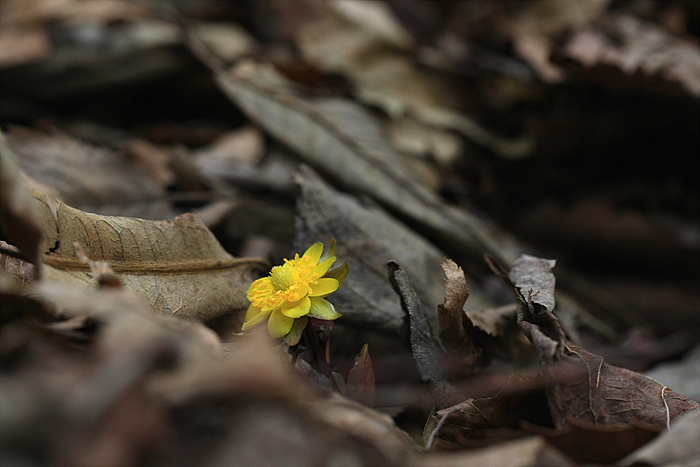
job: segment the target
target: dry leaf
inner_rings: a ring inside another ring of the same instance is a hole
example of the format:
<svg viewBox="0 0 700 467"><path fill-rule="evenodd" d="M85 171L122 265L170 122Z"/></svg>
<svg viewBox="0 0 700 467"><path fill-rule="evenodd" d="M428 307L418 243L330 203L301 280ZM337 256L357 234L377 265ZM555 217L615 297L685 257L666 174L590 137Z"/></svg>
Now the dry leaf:
<svg viewBox="0 0 700 467"><path fill-rule="evenodd" d="M447 381L444 369L445 350L439 338L432 322L431 316L421 303L416 292L411 283L406 272L396 263L392 261L388 263L389 273L389 279L401 300L401 305L408 317L411 351L419 373L422 380L430 384L436 406L444 408L454 396L455 390Z"/></svg>
<svg viewBox="0 0 700 467"><path fill-rule="evenodd" d="M348 2L335 2L329 7L319 9L312 20L302 23L296 33L296 42L306 59L330 72L340 72L354 80L357 86L357 97L361 102L381 108L393 119L399 119L405 115L411 115L424 132L431 132L437 129L457 131L478 144L483 145L503 156L517 158L528 155L532 149L532 142L525 138L514 140L498 137L470 118L458 111L463 99L452 77L441 72L417 65L407 50L411 40L405 39L406 33L384 4L365 4L361 8L348 6ZM351 9L359 14L348 14Z"/></svg>
<svg viewBox="0 0 700 467"><path fill-rule="evenodd" d="M489 221L443 203L437 196L415 182L401 164L399 155L395 153L371 116L363 109L351 101L336 99L313 101L299 97L290 91L289 84L267 67L257 66L249 62L240 64L229 72L223 72L197 41L193 39L190 45L199 56L214 69L217 82L223 91L252 119L257 122L269 133L293 149L312 165L330 174L347 186L370 195L383 204L431 230L438 237L464 252L480 258L484 251L491 252L510 265L525 248L508 234L502 231Z"/></svg>
<svg viewBox="0 0 700 467"><path fill-rule="evenodd" d="M468 466L491 467L573 467L575 464L559 451L548 444L544 438L534 436L519 440L514 440L485 448L466 451L429 453L410 467L463 467Z"/></svg>
<svg viewBox="0 0 700 467"><path fill-rule="evenodd" d="M451 378L455 379L459 376L468 374L473 371L482 352L482 348L475 343L474 337L476 333L473 323L463 309L469 295L469 291L463 271L453 261L446 259L441 263L446 276L445 285L445 298L443 304L437 305L437 311L440 328L440 340L449 353L449 370Z"/></svg>
<svg viewBox="0 0 700 467"><path fill-rule="evenodd" d="M689 352L679 361L670 361L658 364L650 370L645 372L645 375L657 381L662 381L681 393L696 401L700 401L700 345L697 345L694 349Z"/></svg>
<svg viewBox="0 0 700 467"><path fill-rule="evenodd" d="M360 354L356 357L353 367L348 374L347 383L344 393L345 396L369 407L374 407L376 390L375 385L375 378L372 363L367 344L365 344L361 350Z"/></svg>
<svg viewBox="0 0 700 467"><path fill-rule="evenodd" d="M5 136L0 131L0 228L5 231L13 242L27 259L34 264L38 264L41 253L40 244L42 233L41 223L33 206L15 157L6 143Z"/></svg>
<svg viewBox="0 0 700 467"><path fill-rule="evenodd" d="M544 425L550 423L541 378L529 378L514 372L505 385L497 395L483 398L469 399L450 407L438 411L431 415L426 424L423 436L427 448L434 446L453 449L456 445L472 447L499 440L523 436L524 432L521 428L522 421Z"/></svg>
<svg viewBox="0 0 700 467"><path fill-rule="evenodd" d="M171 158L170 153L167 149L157 146L143 139L133 138L124 143L124 149L134 158L137 165L159 186L165 188L174 183L176 179L176 175L170 167L170 162Z"/></svg>
<svg viewBox="0 0 700 467"><path fill-rule="evenodd" d="M592 71L571 70L573 78L578 76L582 79L605 82L610 80L607 76L610 65L625 74L616 79L630 86L636 86L652 92L669 87L669 83L676 84L692 96L700 97L700 48L698 44L678 38L665 31L660 27L629 15L618 15L613 17L611 21L598 28L584 28L574 32L563 47L562 52L569 60L573 59ZM633 75L637 75L637 80L629 79ZM666 86L659 86L659 77L663 80L661 84Z"/></svg>
<svg viewBox="0 0 700 467"><path fill-rule="evenodd" d="M648 465L656 467L697 467L700 461L700 444L698 440L700 436L700 411L696 410L687 413L678 418L670 428L653 441L619 461L616 465L627 467L639 465Z"/></svg>
<svg viewBox="0 0 700 467"><path fill-rule="evenodd" d="M554 83L564 80L564 72L549 60L557 36L568 29L586 26L604 12L610 0L588 2L577 0L539 0L534 2L525 3L522 9L509 26L509 32L513 39L515 51L533 67L545 82Z"/></svg>
<svg viewBox="0 0 700 467"><path fill-rule="evenodd" d="M384 463L373 465L391 465L404 466L414 453L415 447L409 435L397 427L390 416L376 411L334 392L326 399L320 400L312 404L314 411L314 416L347 435L359 438L367 447L375 449L384 457Z"/></svg>
<svg viewBox="0 0 700 467"><path fill-rule="evenodd" d="M542 372L548 385L547 392L550 409L555 426L562 427L571 419L575 423L593 427L625 428L637 421L661 429L667 428L676 417L690 410L699 410L700 404L676 393L662 384L635 372L605 364L603 358L568 342L558 320L550 310L554 308L554 276L550 269L554 265L553 261L523 255L508 274L490 259L493 270L510 284L520 302L517 312L519 325L534 347L540 363Z"/></svg>
<svg viewBox="0 0 700 467"><path fill-rule="evenodd" d="M73 243L79 242L91 261L107 261L124 285L144 296L152 306L162 314L205 320L226 313L247 308L246 291L251 282L267 269L266 261L254 258L234 258L223 249L210 231L192 214L179 215L174 221L149 221L131 218L100 216L79 211L59 202L55 205L47 196L35 191L33 200L44 226L45 237L42 246L48 279L72 283L95 284L89 273L89 267L77 258Z"/></svg>
<svg viewBox="0 0 700 467"><path fill-rule="evenodd" d="M400 261L402 265L422 280L415 285L425 308L432 311L443 295L444 287L439 266L444 254L431 244L376 206L362 204L351 196L339 192L330 187L308 167L302 166L297 178L302 193L297 201L298 216L295 243L299 251L312 242L335 238L337 242L337 258L348 263L350 273L344 285L333 294L333 303L343 315L342 320L363 327L370 327L399 334L405 329L405 315L395 294L386 278L386 265L389 260ZM431 321L436 321L435 312L431 312Z"/></svg>
<svg viewBox="0 0 700 467"><path fill-rule="evenodd" d="M438 316L440 327L440 339L447 349L458 349L467 343L468 338L463 325L464 313L463 308L469 296L469 289L467 286L464 274L461 268L451 260L445 259L441 265L446 275L445 286L445 292L446 296L442 304L438 304Z"/></svg>
<svg viewBox="0 0 700 467"><path fill-rule="evenodd" d="M166 198L165 188L155 183L145 172L134 166L127 156L104 147L99 147L81 142L57 130L47 133L21 128L13 128L7 136L9 147L16 152L20 165L29 176L57 190L62 200L71 205L84 210L112 215L122 215L153 219L164 219L172 216L172 208Z"/></svg>

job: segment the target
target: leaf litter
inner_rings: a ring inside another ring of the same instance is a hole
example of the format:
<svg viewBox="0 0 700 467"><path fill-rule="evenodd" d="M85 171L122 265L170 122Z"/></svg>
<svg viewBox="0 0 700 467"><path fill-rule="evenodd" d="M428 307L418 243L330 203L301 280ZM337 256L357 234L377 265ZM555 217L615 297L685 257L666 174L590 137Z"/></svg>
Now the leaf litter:
<svg viewBox="0 0 700 467"><path fill-rule="evenodd" d="M0 126L9 130L0 150L0 461L12 465L398 465L694 465L699 407L671 376L692 370L692 353L670 366L697 343L690 286L694 278L692 161L683 145L692 146L698 51L695 12L686 2L565 2L434 4L430 2L287 2L268 0L224 7L208 0L157 7L136 2L66 2L62 9L23 0L2 4L0 43ZM341 316L337 321L300 320L301 343L292 345L269 339L266 332L241 332L250 284L291 254L332 239L345 282L331 298ZM606 208L605 219L570 214L591 198ZM666 173L644 159L664 144ZM15 43L30 44L23 53L5 50ZM659 361L670 373L648 372ZM664 232L670 243L644 232ZM617 162L627 175L612 176ZM588 185L594 167L598 186Z"/></svg>

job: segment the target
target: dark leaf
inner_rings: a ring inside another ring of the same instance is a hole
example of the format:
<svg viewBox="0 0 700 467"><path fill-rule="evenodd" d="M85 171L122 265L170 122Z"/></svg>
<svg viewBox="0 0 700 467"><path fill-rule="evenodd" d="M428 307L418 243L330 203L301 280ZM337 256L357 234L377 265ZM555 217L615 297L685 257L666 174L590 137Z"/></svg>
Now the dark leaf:
<svg viewBox="0 0 700 467"><path fill-rule="evenodd" d="M388 262L389 279L396 292L401 297L401 305L407 315L409 323L410 341L411 350L421 378L430 384L433 391L436 405L446 406L453 393L453 388L447 383L443 369L443 363L445 356L445 350L440 341L430 322L429 317L409 279L405 271L395 262Z"/></svg>
<svg viewBox="0 0 700 467"><path fill-rule="evenodd" d="M350 398L370 407L374 406L375 396L376 391L375 384L375 378L372 363L367 344L365 344L361 350L360 354L356 357L353 367L349 372L345 392L345 396Z"/></svg>

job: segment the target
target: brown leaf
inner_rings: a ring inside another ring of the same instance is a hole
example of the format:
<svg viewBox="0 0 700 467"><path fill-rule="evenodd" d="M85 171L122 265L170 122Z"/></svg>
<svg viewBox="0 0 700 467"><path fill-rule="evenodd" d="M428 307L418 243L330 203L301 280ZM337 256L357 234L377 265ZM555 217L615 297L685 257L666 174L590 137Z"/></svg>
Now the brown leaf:
<svg viewBox="0 0 700 467"><path fill-rule="evenodd" d="M491 467L573 467L575 464L559 451L548 444L543 437L532 436L524 439L509 441L485 448L465 451L428 453L410 467L461 467L468 466Z"/></svg>
<svg viewBox="0 0 700 467"><path fill-rule="evenodd" d="M286 80L269 67L243 62L228 71L208 53L194 37L190 39L190 48L214 70L218 85L240 109L270 134L291 148L314 167L331 174L344 185L373 197L379 202L429 229L438 237L464 251L480 258L484 251L492 252L509 264L525 249L510 235L497 229L495 225L472 214L444 204L439 197L415 182L371 115L363 108L351 101L343 99L313 99L301 97Z"/></svg>
<svg viewBox="0 0 700 467"><path fill-rule="evenodd" d="M347 383L345 390L344 395L369 407L373 407L376 393L374 372L368 348L368 344L365 344L361 350L360 354L356 357L353 367L348 374Z"/></svg>
<svg viewBox="0 0 700 467"><path fill-rule="evenodd" d="M407 461L414 452L415 447L409 435L397 427L391 417L346 398L333 391L327 399L323 399L312 404L314 417L339 430L343 434L359 438L367 447L375 449L382 454L384 461L377 465L406 465Z"/></svg>
<svg viewBox="0 0 700 467"><path fill-rule="evenodd" d="M658 435L659 429L636 422L624 428L618 428L582 426L570 419L565 427L557 429L544 428L527 424L523 425L529 430L544 436L550 445L554 446L573 460L581 464L611 464L619 460L631 452L647 443Z"/></svg>
<svg viewBox="0 0 700 467"><path fill-rule="evenodd" d="M483 350L473 340L474 327L468 316L464 312L463 308L469 295L469 289L462 269L449 259L445 259L442 264L446 276L445 285L446 296L443 303L438 305L437 310L440 330L439 339L451 355L450 362L451 370L460 374L468 373L472 371Z"/></svg>
<svg viewBox="0 0 700 467"><path fill-rule="evenodd" d="M305 58L328 72L341 73L353 80L357 88L357 99L370 106L381 108L393 120L401 119L405 115L411 115L417 131L412 135L423 140L423 144L448 139L448 147L461 144L443 130L453 130L505 157L518 158L531 153L532 143L526 138L512 140L496 136L472 118L459 111L464 97L449 75L416 63L411 51L413 40L386 4L380 3L358 5L340 2L331 4L315 13L313 20L302 23L296 32L296 42ZM438 158L442 156L440 149L431 145L424 148ZM448 153L455 150L449 147Z"/></svg>
<svg viewBox="0 0 700 467"><path fill-rule="evenodd" d="M616 86L623 85L640 88L652 92L678 88L695 97L700 97L700 50L698 44L673 36L660 27L630 15L612 15L611 20L596 28L582 28L574 32L562 48L562 52L569 61L569 68L574 60L584 67L571 70L573 76L578 76L582 79L601 82ZM620 70L619 76L614 75L615 81L610 80L610 67Z"/></svg>
<svg viewBox="0 0 700 467"><path fill-rule="evenodd" d="M692 467L696 466L700 457L700 443L696 440L700 439L700 411L696 410L687 413L678 418L667 431L663 433L653 441L642 447L617 463L618 466L652 465L658 467L664 466L671 467Z"/></svg>
<svg viewBox="0 0 700 467"><path fill-rule="evenodd" d="M442 265L444 271L446 276L445 285L445 292L446 296L442 304L438 305L438 315L440 326L440 339L447 348L454 347L460 347L464 342L466 335L462 323L464 314L463 308L469 296L469 290L462 268L458 267L452 260L444 259Z"/></svg>
<svg viewBox="0 0 700 467"><path fill-rule="evenodd" d="M127 155L105 147L100 147L79 141L64 133L54 129L50 133L15 127L7 135L8 145L17 155L20 165L27 174L38 181L55 189L63 201L82 210L110 215L120 215L152 219L164 219L172 216L172 208L167 200L164 187L159 185L131 161ZM145 150L134 145L133 150Z"/></svg>
<svg viewBox="0 0 700 467"><path fill-rule="evenodd" d="M567 340L558 320L548 307L554 308L554 277L550 270L553 262L523 255L514 265L508 276L494 264L494 270L510 284L520 302L518 309L518 324L535 348L544 375L548 385L547 391L550 409L555 426L563 427L569 419L576 423L596 427L628 427L636 421L642 422L661 429L667 428L675 418L687 411L700 409L700 404L674 392L664 385L638 373L606 364L603 357L591 353Z"/></svg>
<svg viewBox="0 0 700 467"><path fill-rule="evenodd" d="M170 162L171 158L170 153L167 149L157 146L143 139L137 138L132 138L124 143L124 148L133 158L138 166L159 186L165 188L176 180L176 175L170 167Z"/></svg>
<svg viewBox="0 0 700 467"><path fill-rule="evenodd" d="M0 228L8 234L11 240L19 249L27 260L38 265L41 253L40 244L42 233L41 224L24 183L23 176L18 166L14 155L6 143L5 137L0 131Z"/></svg>
<svg viewBox="0 0 700 467"><path fill-rule="evenodd" d="M428 448L434 446L448 448L459 446L475 447L498 440L523 436L524 432L521 428L521 421L527 421L541 425L548 424L547 402L543 392L541 378L529 378L513 372L506 384L497 395L483 398L468 399L451 407L442 409L431 415L424 429L424 442Z"/></svg>
<svg viewBox="0 0 700 467"><path fill-rule="evenodd" d="M60 203L52 209L49 197L39 192L34 192L33 203L39 212L46 235L42 246L48 279L87 285L96 283L89 273L89 267L78 259L73 243L78 242L84 247L87 257L93 261L107 261L124 285L144 296L151 305L162 314L188 318L207 319L248 306L246 291L251 282L267 269L266 261L254 258L234 258L224 250L209 230L196 218L190 214L179 216L173 221L149 221L131 218L102 216L83 212Z"/></svg>

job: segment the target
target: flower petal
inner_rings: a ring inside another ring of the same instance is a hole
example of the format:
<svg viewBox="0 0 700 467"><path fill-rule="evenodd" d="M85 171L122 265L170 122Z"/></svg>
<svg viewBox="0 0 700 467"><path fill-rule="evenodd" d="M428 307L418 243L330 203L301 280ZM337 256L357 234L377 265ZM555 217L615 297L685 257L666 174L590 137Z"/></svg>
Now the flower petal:
<svg viewBox="0 0 700 467"><path fill-rule="evenodd" d="M279 338L284 336L289 333L292 327L294 322L294 318L287 317L279 310L281 309L277 309L272 312L268 321L268 331L271 337L275 338Z"/></svg>
<svg viewBox="0 0 700 467"><path fill-rule="evenodd" d="M253 296L268 296L274 294L274 287L272 286L270 277L264 277L254 281L249 287L247 291L247 298L252 301Z"/></svg>
<svg viewBox="0 0 700 467"><path fill-rule="evenodd" d="M295 319L292 327L288 334L286 334L283 338L286 344L290 346L296 345L299 341L301 337L302 333L308 322L308 318L306 316L296 319Z"/></svg>
<svg viewBox="0 0 700 467"><path fill-rule="evenodd" d="M329 243L329 247L327 251L321 256L320 261L326 260L328 258L336 256L336 242L334 238L333 237Z"/></svg>
<svg viewBox="0 0 700 467"><path fill-rule="evenodd" d="M332 304L326 300L322 298L314 297L316 298L311 298L311 306L309 312L307 316L320 319L329 320L333 320L338 318L342 315L337 312Z"/></svg>
<svg viewBox="0 0 700 467"><path fill-rule="evenodd" d="M317 242L306 250L303 256L310 256L310 263L318 263L319 260L323 251L323 242Z"/></svg>
<svg viewBox="0 0 700 467"><path fill-rule="evenodd" d="M318 280L318 284L310 284L311 289L309 295L311 297L325 296L330 294L337 290L340 285L338 280L331 278L322 278Z"/></svg>
<svg viewBox="0 0 700 467"><path fill-rule="evenodd" d="M316 274L316 277L321 277L325 275L332 265L336 260L336 256L331 256L320 263L313 269L312 273Z"/></svg>
<svg viewBox="0 0 700 467"><path fill-rule="evenodd" d="M307 314L311 305L309 297L303 297L302 299L296 302L288 302L284 303L280 309L283 314L288 317L293 318L299 318Z"/></svg>
<svg viewBox="0 0 700 467"><path fill-rule="evenodd" d="M246 331L251 328L262 322L269 315L269 311L265 312L258 309L253 305L251 304L247 310L244 322L242 326L242 331Z"/></svg>

